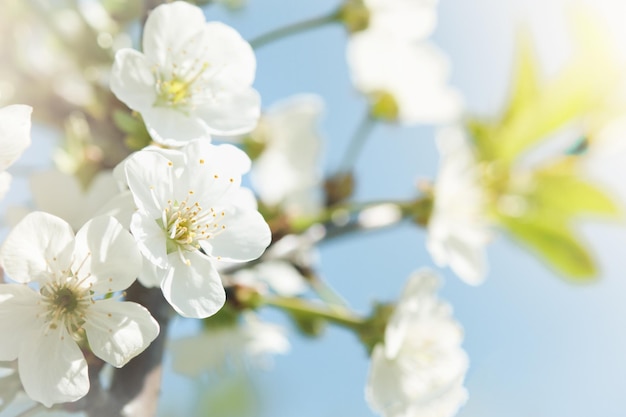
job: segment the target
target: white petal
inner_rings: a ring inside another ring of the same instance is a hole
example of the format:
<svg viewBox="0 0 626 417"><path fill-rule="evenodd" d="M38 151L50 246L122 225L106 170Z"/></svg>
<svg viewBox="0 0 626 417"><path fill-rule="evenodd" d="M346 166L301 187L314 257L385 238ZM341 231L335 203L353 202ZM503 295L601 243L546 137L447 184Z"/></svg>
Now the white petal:
<svg viewBox="0 0 626 417"><path fill-rule="evenodd" d="M162 66L166 66L168 62L168 54L177 53L184 48L189 39L205 28L206 22L204 15L201 9L182 1L179 1L168 4L164 4L155 8L149 15L144 28L143 39L143 51L149 57L153 64L156 63Z"/></svg>
<svg viewBox="0 0 626 417"><path fill-rule="evenodd" d="M170 268L167 273L161 287L164 295L167 300L178 313L186 317L199 318L205 318L216 313L225 304L225 292L219 274L208 258L207 258L198 251L185 253L185 257L190 261L188 265L177 252L169 255Z"/></svg>
<svg viewBox="0 0 626 417"><path fill-rule="evenodd" d="M138 277L138 281L145 287L148 288L160 287L163 276L163 270L146 258L142 256L142 269Z"/></svg>
<svg viewBox="0 0 626 417"><path fill-rule="evenodd" d="M131 359L146 349L159 333L159 325L146 308L133 302L120 302L110 299L96 302L89 310L84 327L87 333L87 337L91 348L95 355L116 367L122 367Z"/></svg>
<svg viewBox="0 0 626 417"><path fill-rule="evenodd" d="M370 12L370 21L368 26L368 30L384 30L405 41L418 41L423 39L431 34L436 25L436 1L410 0L366 0L365 2Z"/></svg>
<svg viewBox="0 0 626 417"><path fill-rule="evenodd" d="M237 91L225 91L215 94L212 100L200 106L196 109L196 114L203 119L208 126L210 133L220 135L236 135L250 132L256 127L260 115L261 99L259 94L253 87L248 89Z"/></svg>
<svg viewBox="0 0 626 417"><path fill-rule="evenodd" d="M31 127L31 117L32 107L24 105L10 105L0 109L0 170L4 170L14 162L31 143L30 133Z"/></svg>
<svg viewBox="0 0 626 417"><path fill-rule="evenodd" d="M228 193L228 200L235 197L229 193L236 192L241 182L241 175L250 168L250 159L243 151L231 145L224 145L216 146L200 141L193 141L184 150L188 158L187 166L174 187L175 191L174 197L180 201L185 200L188 196L189 191L193 191L194 199L199 202L204 209L208 210L216 204Z"/></svg>
<svg viewBox="0 0 626 417"><path fill-rule="evenodd" d="M226 261L232 261L241 262L256 259L261 256L271 241L271 232L267 224L259 212L250 210L243 210L239 208L234 208L227 211L224 222L225 228L220 234L209 240L199 241L203 248L211 257L220 257Z"/></svg>
<svg viewBox="0 0 626 417"><path fill-rule="evenodd" d="M169 146L180 146L191 140L202 138L209 141L212 131L202 118L195 114L186 114L178 110L167 107L152 107L143 111L142 115L150 136L157 142Z"/></svg>
<svg viewBox="0 0 626 417"><path fill-rule="evenodd" d="M142 265L142 258L134 238L122 226L115 218L107 216L101 216L88 221L76 234L74 273L80 278L90 273L89 282L93 285L92 290L97 293L103 293L119 291L126 289L131 285L140 273ZM80 266L80 271L75 270Z"/></svg>
<svg viewBox="0 0 626 417"><path fill-rule="evenodd" d="M161 268L165 268L168 266L166 240L165 232L155 221L141 212L136 212L133 216L131 222L131 231L137 242L140 250L144 257L155 265Z"/></svg>
<svg viewBox="0 0 626 417"><path fill-rule="evenodd" d="M58 271L69 268L74 240L74 234L70 225L58 217L42 212L33 212L25 217L10 233L0 250L0 261L4 269L11 278L18 282L45 281L51 276L51 270Z"/></svg>
<svg viewBox="0 0 626 417"><path fill-rule="evenodd" d="M385 357L383 344L377 344L372 353L368 379L365 392L365 396L368 404L374 411L382 415L393 417L402 415L400 414L389 413L390 406L400 401L400 395L398 387L398 373L392 362Z"/></svg>
<svg viewBox="0 0 626 417"><path fill-rule="evenodd" d="M157 97L156 90L156 81L152 73L149 63L144 55L139 52L132 49L122 49L117 52L115 56L115 61L111 73L110 87L116 97L132 109L142 112L146 109L151 108Z"/></svg>
<svg viewBox="0 0 626 417"><path fill-rule="evenodd" d="M2 341L0 344L0 360L12 360L17 359L20 348L23 342L29 338L31 333L39 330L41 323L37 318L37 314L41 311L36 304L40 301L39 295L30 288L22 284L0 284L0 337Z"/></svg>
<svg viewBox="0 0 626 417"><path fill-rule="evenodd" d="M300 295L308 291L309 287L305 279L300 272L289 263L277 260L264 262L260 264L254 269L258 274L258 278L268 283L268 284L273 291L282 296L291 297Z"/></svg>
<svg viewBox="0 0 626 417"><path fill-rule="evenodd" d="M210 22L205 25L204 34L207 43L204 45L205 58L213 67L217 67L218 71L214 78L217 83L238 88L250 86L254 81L256 69L256 60L254 52L248 42L244 40L241 36L235 29L220 22Z"/></svg>
<svg viewBox="0 0 626 417"><path fill-rule="evenodd" d="M479 285L484 282L487 272L487 264L486 257L484 252L483 245L477 245L472 242L464 241L455 236L451 236L447 243L448 249L449 263L452 270L467 283L471 285Z"/></svg>
<svg viewBox="0 0 626 417"><path fill-rule="evenodd" d="M3 198L9 190L12 178L10 174L6 172L0 172L0 198Z"/></svg>
<svg viewBox="0 0 626 417"><path fill-rule="evenodd" d="M163 208L167 205L167 200L173 196L173 185L174 171L173 162L160 153L149 151L139 151L130 157L125 164L125 170L128 184L138 209L146 211L154 220L161 217Z"/></svg>
<svg viewBox="0 0 626 417"><path fill-rule="evenodd" d="M27 394L30 398L43 404L48 407L58 403L75 401L87 394L89 387L89 382L87 370L87 364L83 355L77 344L67 332L62 325L55 331L50 331L45 334L36 334L36 337L23 345L18 358L18 366L21 380Z"/></svg>
<svg viewBox="0 0 626 417"><path fill-rule="evenodd" d="M130 231L130 225L132 216L137 209L131 192L127 190L116 195L98 209L95 214L96 216L100 215L111 216L117 219L124 228Z"/></svg>

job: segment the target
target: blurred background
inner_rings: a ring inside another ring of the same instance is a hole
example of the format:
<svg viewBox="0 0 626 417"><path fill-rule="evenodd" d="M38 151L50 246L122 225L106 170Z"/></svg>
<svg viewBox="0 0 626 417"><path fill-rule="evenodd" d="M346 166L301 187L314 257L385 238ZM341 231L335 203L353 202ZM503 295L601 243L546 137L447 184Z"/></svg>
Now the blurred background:
<svg viewBox="0 0 626 417"><path fill-rule="evenodd" d="M504 236L498 236L488 249L490 271L484 285L473 288L461 282L450 270L439 271L445 281L440 295L454 306L455 316L465 330L464 346L472 362L465 382L471 398L458 417L586 417L590 416L621 417L626 409L626 359L626 229L621 223L581 222L577 230L590 245L602 272L596 283L579 285L564 280L537 259ZM311 339L297 333L283 313L263 310L261 317L290 327L291 351L245 376L224 371L194 380L171 371L171 356L167 356L159 416L354 417L374 416L363 399L369 360L360 342L349 332L330 326L321 338ZM543 75L552 76L565 64L573 49L567 13L578 2L562 0L440 0L439 22L432 39L448 56L452 67L451 84L462 91L468 114L493 117L504 107L509 91L517 30L526 24L535 42ZM323 164L328 173L336 166L368 104L351 86L345 56L346 32L337 25L324 27L264 46L257 53L257 87L266 106L297 93L317 93L325 100L326 108L321 127L325 137ZM424 247L425 232L405 222L396 228L335 240L319 247L320 274L357 310L366 314L375 300L395 300L411 272L422 267L435 267ZM355 200L412 198L418 180L436 176L438 164L433 127L402 127L379 124L368 141L356 167L357 185ZM233 12L216 4L205 7L208 20L220 20L236 28L248 40L280 26L329 12L339 6L339 0L297 1L249 0L245 8ZM56 134L37 126L33 132L33 145L12 170L15 178L10 193L2 203L3 208L28 201L23 173L34 166L51 165L50 156ZM584 4L604 22L614 36L617 56L626 57L626 4L620 0L590 0ZM623 155L616 155L589 171L626 202L626 166ZM176 318L171 335L178 338L193 333L199 323ZM597 67L597 77L603 77L603 68Z"/></svg>

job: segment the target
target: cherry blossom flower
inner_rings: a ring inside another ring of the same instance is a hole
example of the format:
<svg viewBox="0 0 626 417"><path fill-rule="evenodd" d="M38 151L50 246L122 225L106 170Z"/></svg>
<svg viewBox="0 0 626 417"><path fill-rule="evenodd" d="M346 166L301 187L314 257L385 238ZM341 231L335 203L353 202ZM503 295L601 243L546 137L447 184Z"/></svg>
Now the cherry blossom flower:
<svg viewBox="0 0 626 417"><path fill-rule="evenodd" d="M428 271L418 271L409 280L385 330L384 342L376 345L372 354L368 383L366 389L366 398L371 408L385 417L453 417L467 399L467 393L462 383L468 367L468 357L461 347L462 331L453 318L451 307L437 298L435 293L438 285L438 279Z"/></svg>
<svg viewBox="0 0 626 417"><path fill-rule="evenodd" d="M384 31L367 30L351 36L348 45L347 56L353 83L359 91L369 97L371 104L371 112L373 116L387 121L407 124L424 123L441 123L454 121L460 114L462 107L462 100L460 94L447 84L449 65L446 58L438 48L426 42L414 43L403 41Z"/></svg>
<svg viewBox="0 0 626 417"><path fill-rule="evenodd" d="M102 171L98 173L86 189L82 187L77 177L57 170L50 170L32 174L29 179L34 204L37 209L57 216L68 222L76 231L90 219L100 212L104 207L108 207L109 202L120 194L118 184L110 171ZM14 207L7 213L11 223L15 224L31 211L24 207Z"/></svg>
<svg viewBox="0 0 626 417"><path fill-rule="evenodd" d="M442 266L449 265L456 274L466 282L473 285L481 284L487 272L487 264L484 248L490 238L486 216L485 197L479 182L479 174L474 155L461 128L447 128L441 130L437 138L437 144L441 157L440 168L434 191L434 207L428 223L428 233L427 248L437 265Z"/></svg>
<svg viewBox="0 0 626 417"><path fill-rule="evenodd" d="M0 360L18 360L18 372L27 396L49 407L56 403L74 401L86 395L89 389L87 363L80 348L87 343L95 355L116 367L121 367L146 348L159 333L159 326L144 307L132 302L119 302L113 298L104 298L105 294L124 290L134 281L141 267L141 257L132 236L113 218L102 216L87 222L75 236L70 225L58 217L42 212L35 212L26 216L10 233L0 251L0 263L8 275L19 284L0 284L0 331L3 341L0 347Z"/></svg>
<svg viewBox="0 0 626 417"><path fill-rule="evenodd" d="M322 99L314 95L299 95L272 106L263 116L255 133L264 147L263 151L253 164L251 174L252 185L262 201L266 204L272 206L280 205L285 212L292 216L313 215L317 214L322 206L320 155L321 139L318 126L323 107Z"/></svg>
<svg viewBox="0 0 626 417"><path fill-rule="evenodd" d="M343 18L351 31L369 30L376 31L385 31L405 41L419 41L430 35L435 28L437 19L436 8L438 0L348 0L343 7Z"/></svg>
<svg viewBox="0 0 626 417"><path fill-rule="evenodd" d="M4 171L18 159L23 152L30 144L31 117L32 107L24 105L11 105L0 108L0 198L4 196L10 187L11 175Z"/></svg>
<svg viewBox="0 0 626 417"><path fill-rule="evenodd" d="M247 364L259 366L263 366L271 355L287 353L290 348L285 329L279 325L262 321L252 313L243 314L242 320L238 324L207 329L200 335L179 339L172 342L173 368L180 373L192 376L197 376L204 372L221 370L227 365L237 368Z"/></svg>
<svg viewBox="0 0 626 417"><path fill-rule="evenodd" d="M243 262L258 258L270 243L270 229L256 208L256 202L248 189L240 188L241 176L250 169L250 160L247 155L232 145L213 145L201 139L191 142L180 151L141 151L130 157L124 164L128 184L138 209L131 221L131 229L146 260L142 280L147 286L160 286L167 301L183 316L199 318L207 317L218 311L225 302L225 294L215 263L219 261Z"/></svg>
<svg viewBox="0 0 626 417"><path fill-rule="evenodd" d="M252 48L233 28L218 22L207 22L201 9L182 1L157 6L149 15L143 32L143 53L128 48L117 51L111 77L111 89L115 95L132 109L140 112L149 132L155 141L170 145L182 145L191 139L207 137L211 134L232 135L249 132L256 126L260 112L260 96L251 86L255 78L256 61Z"/></svg>

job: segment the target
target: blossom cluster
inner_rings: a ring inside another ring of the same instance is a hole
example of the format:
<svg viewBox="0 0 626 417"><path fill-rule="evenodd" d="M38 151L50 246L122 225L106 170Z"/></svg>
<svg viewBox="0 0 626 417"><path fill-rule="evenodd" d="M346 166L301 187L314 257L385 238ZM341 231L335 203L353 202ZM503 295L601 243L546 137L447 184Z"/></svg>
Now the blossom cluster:
<svg viewBox="0 0 626 417"><path fill-rule="evenodd" d="M226 372L269 363L272 355L287 353L291 347L286 327L267 321L260 310L266 307L281 309L303 335L319 337L328 323L353 331L366 348L370 364L363 398L372 411L384 417L453 417L470 398L464 382L470 361L462 346L464 333L449 304L438 298L439 277L427 268L413 272L396 302L377 301L369 315L357 314L326 279L327 270L319 267L318 244L343 236L399 224L405 219L425 229L424 249L435 266L446 267L472 287L483 283L489 271L485 249L500 228L508 232L565 274L579 279L595 272L593 261L572 233L570 219L581 214L617 215L618 207L579 172L583 151L562 152L534 165L526 163L527 153L557 127L575 120L586 127L603 118L582 111L601 100L589 91L579 92L580 108L572 109L559 83L539 94L532 59L521 53L518 88L501 120L466 119L462 93L448 82L451 64L430 38L437 25L437 0L344 0L332 14L311 22L341 24L346 28L347 65L354 90L367 100L364 121L349 144L341 168L329 174L322 168L324 99L314 94L298 94L262 109L260 93L254 87L257 65L254 49L270 40L302 30L293 25L248 42L231 26L206 19L204 9L184 1L167 2L147 11L122 10L93 1L81 6L81 21L65 20L58 40L79 39L77 26L88 25L103 53L82 69L80 59L50 71L70 71L80 82L53 86L51 95L59 113L65 112L62 144L55 155L56 168L30 175L32 206L8 208L5 218L12 226L0 248L0 266L5 275L0 286L0 362L0 412L23 392L31 400L47 408L89 410L92 398L119 406L113 394L128 387L118 371L139 356L147 358L132 379L154 384L147 375L162 359L164 347L171 351L174 371L196 378L206 372ZM434 127L433 142L440 158L435 180L421 182L409 200L361 201L355 161L375 122L405 126L423 124ZM31 144L31 120L44 122L55 117L37 117L38 107L14 104L0 108L0 199L9 189L11 177L7 171ZM165 342L171 318L197 324L196 334ZM139 51L125 30L145 16ZM599 138L620 135L621 118L597 128ZM570 199L563 202L553 196L561 188ZM244 7L241 1L220 1L232 8ZM596 129L584 132L587 147ZM159 390L132 386L145 393Z"/></svg>

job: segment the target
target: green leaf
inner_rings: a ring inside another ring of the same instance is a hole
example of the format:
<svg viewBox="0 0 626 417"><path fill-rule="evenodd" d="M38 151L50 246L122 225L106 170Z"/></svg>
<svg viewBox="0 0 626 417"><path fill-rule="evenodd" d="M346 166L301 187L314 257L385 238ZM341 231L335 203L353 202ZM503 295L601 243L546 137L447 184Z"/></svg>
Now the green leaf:
<svg viewBox="0 0 626 417"><path fill-rule="evenodd" d="M594 261L588 252L576 239L563 221L557 218L521 217L523 218L506 217L502 216L500 220L503 226L518 240L522 243L529 246L537 255L560 273L575 281L582 282L591 282L597 273L597 269Z"/></svg>
<svg viewBox="0 0 626 417"><path fill-rule="evenodd" d="M502 118L490 128L471 129L477 136L477 145L483 160L500 160L507 165L511 165L519 155L567 125L598 109L611 93L618 81L620 68L611 50L608 33L599 23L583 13L573 14L573 25L578 48L573 58L563 70L547 83L539 83L537 65L529 35L523 34L519 37L511 98ZM597 71L602 67L603 75L599 77Z"/></svg>
<svg viewBox="0 0 626 417"><path fill-rule="evenodd" d="M115 124L121 131L125 133L130 134L137 132L140 128L143 123L132 115L125 111L119 110L115 110L113 113L113 120Z"/></svg>
<svg viewBox="0 0 626 417"><path fill-rule="evenodd" d="M541 172L536 175L536 186L532 194L532 198L536 204L568 218L572 216L584 214L592 214L616 217L620 214L620 210L610 197L594 185L579 178L573 175L551 175L544 172Z"/></svg>
<svg viewBox="0 0 626 417"><path fill-rule="evenodd" d="M539 96L540 90L537 71L537 63L530 33L526 30L521 30L517 39L517 52L512 89L511 99L508 108L505 113L504 120L508 119L517 114L519 110L527 107Z"/></svg>

